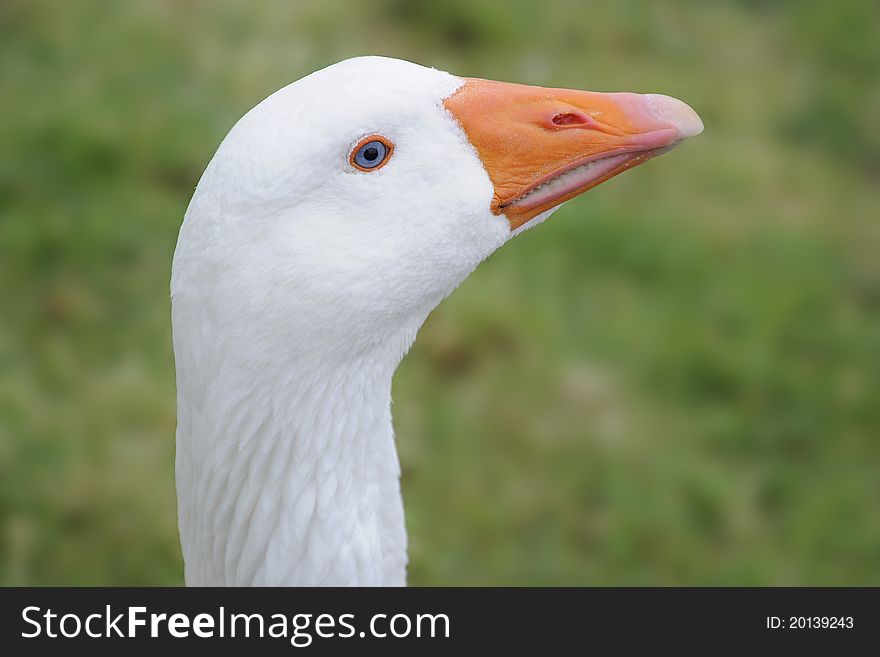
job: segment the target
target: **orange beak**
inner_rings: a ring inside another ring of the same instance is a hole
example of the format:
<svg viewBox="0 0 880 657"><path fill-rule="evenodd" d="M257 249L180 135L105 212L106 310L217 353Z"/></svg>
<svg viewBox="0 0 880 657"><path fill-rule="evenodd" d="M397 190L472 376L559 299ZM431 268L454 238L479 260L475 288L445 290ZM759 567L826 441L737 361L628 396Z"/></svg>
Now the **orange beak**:
<svg viewBox="0 0 880 657"><path fill-rule="evenodd" d="M703 124L694 110L681 101L663 95L624 93L603 93L539 87L467 78L465 84L445 100L444 105L458 120L480 157L494 187L491 209L494 214L505 214L513 231L536 216L657 155L667 151L682 140L702 132Z"/></svg>

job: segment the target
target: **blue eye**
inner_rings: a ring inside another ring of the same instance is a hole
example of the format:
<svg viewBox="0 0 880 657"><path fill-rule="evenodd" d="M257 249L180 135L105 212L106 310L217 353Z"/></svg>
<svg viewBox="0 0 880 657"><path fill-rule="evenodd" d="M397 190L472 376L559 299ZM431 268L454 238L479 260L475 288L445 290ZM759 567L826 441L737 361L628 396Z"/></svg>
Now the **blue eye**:
<svg viewBox="0 0 880 657"><path fill-rule="evenodd" d="M352 165L361 170L368 171L378 168L387 161L393 148L391 144L384 139L380 139L375 136L371 136L363 140L360 144L353 152L350 159Z"/></svg>

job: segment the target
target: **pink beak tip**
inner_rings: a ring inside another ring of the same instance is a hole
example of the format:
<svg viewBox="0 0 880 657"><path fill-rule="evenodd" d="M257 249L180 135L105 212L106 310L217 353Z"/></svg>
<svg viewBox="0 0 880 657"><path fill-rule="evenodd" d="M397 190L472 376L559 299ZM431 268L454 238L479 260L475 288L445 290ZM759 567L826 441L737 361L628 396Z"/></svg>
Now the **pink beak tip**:
<svg viewBox="0 0 880 657"><path fill-rule="evenodd" d="M647 107L657 120L674 126L678 131L682 139L696 136L703 132L704 126L698 114L687 104L675 98L660 94L646 94L644 97Z"/></svg>

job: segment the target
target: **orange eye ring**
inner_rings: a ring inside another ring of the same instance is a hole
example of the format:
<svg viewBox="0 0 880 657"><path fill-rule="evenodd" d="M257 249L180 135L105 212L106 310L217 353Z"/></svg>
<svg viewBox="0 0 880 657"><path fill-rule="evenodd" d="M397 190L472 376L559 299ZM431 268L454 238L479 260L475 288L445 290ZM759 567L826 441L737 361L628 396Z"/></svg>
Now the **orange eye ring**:
<svg viewBox="0 0 880 657"><path fill-rule="evenodd" d="M394 149L393 143L382 135L370 134L360 139L353 147L349 155L349 163L355 168L363 172L373 172L383 167L390 159Z"/></svg>

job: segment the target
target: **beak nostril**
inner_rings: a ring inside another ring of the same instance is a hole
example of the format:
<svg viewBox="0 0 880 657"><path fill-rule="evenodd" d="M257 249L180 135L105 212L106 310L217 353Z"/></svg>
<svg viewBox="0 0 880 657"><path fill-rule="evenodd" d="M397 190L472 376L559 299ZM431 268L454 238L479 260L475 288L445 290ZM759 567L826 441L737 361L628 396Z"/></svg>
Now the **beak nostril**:
<svg viewBox="0 0 880 657"><path fill-rule="evenodd" d="M571 113L559 113L552 117L552 123L557 126L571 125L584 124L588 122L585 118L577 114Z"/></svg>

